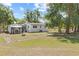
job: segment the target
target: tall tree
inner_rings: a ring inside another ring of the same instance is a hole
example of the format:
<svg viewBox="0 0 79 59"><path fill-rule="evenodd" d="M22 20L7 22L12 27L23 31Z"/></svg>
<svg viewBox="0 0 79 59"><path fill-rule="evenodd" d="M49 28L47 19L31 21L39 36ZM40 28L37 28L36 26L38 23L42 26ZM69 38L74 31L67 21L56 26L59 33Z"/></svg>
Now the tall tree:
<svg viewBox="0 0 79 59"><path fill-rule="evenodd" d="M71 21L73 13L73 4L70 3L66 4L67 8L68 19L67 17L66 21L66 33L69 33L69 30L71 25Z"/></svg>
<svg viewBox="0 0 79 59"><path fill-rule="evenodd" d="M78 25L79 23L78 23L78 17L79 17L78 13L79 7L78 4L72 4L72 3L63 4L63 3L62 4L61 3L60 4L48 4L49 8L48 8L48 11L46 15L46 19L48 19L50 24L51 23L51 25L56 27L57 26L58 27L58 31L61 32L61 28L63 23L65 25L65 29L66 29L65 33L70 33L71 25L73 27L75 26L75 31L77 27L77 32L79 27ZM63 16L61 15L62 14L62 12L65 12L66 13L66 17L65 18L63 18ZM62 19L64 19L64 23ZM76 20L75 20L76 19ZM75 22L74 22L75 21Z"/></svg>
<svg viewBox="0 0 79 59"><path fill-rule="evenodd" d="M37 9L36 9L32 11L26 10L25 13L25 17L24 17L26 21L31 22L35 22L33 23L39 22L40 14L39 10Z"/></svg>
<svg viewBox="0 0 79 59"><path fill-rule="evenodd" d="M48 19L51 26L52 27L53 27L57 26L58 28L58 32L62 33L61 32L62 24L62 15L59 13L62 12L62 7L61 9L62 5L63 4L48 4L49 7L48 12L45 16L46 19Z"/></svg>
<svg viewBox="0 0 79 59"><path fill-rule="evenodd" d="M2 4L0 4L0 25L2 26L3 30L5 30L9 24L13 23L14 21L14 17L12 11L8 8L10 7L7 7Z"/></svg>
<svg viewBox="0 0 79 59"><path fill-rule="evenodd" d="M32 15L33 17L32 11L26 10L25 13L25 20L29 22L32 22Z"/></svg>
<svg viewBox="0 0 79 59"><path fill-rule="evenodd" d="M35 9L34 12L34 22L39 22L40 14L39 9Z"/></svg>

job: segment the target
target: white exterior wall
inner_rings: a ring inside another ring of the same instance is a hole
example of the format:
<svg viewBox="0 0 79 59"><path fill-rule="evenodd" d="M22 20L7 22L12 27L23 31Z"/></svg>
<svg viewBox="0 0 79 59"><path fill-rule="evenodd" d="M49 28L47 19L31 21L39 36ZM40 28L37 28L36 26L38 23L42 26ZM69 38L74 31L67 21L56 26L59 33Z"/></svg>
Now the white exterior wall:
<svg viewBox="0 0 79 59"><path fill-rule="evenodd" d="M29 26L29 28L27 28L27 32L39 32L40 30L44 32L45 31L47 31L45 27L46 26L42 24L38 25L40 24L28 24L27 27ZM33 28L33 26L37 26L37 28ZM40 27L41 25L41 29Z"/></svg>
<svg viewBox="0 0 79 59"><path fill-rule="evenodd" d="M31 32L39 32L39 28L40 29L38 25L31 25L31 30L30 28ZM33 28L33 26L37 26L37 28Z"/></svg>
<svg viewBox="0 0 79 59"><path fill-rule="evenodd" d="M41 25L41 26L40 30L45 31L47 31L47 28L46 30L45 25Z"/></svg>
<svg viewBox="0 0 79 59"><path fill-rule="evenodd" d="M47 31L46 27L45 27L45 24L42 24L42 23L27 23L23 25L26 26L26 30L27 32L38 32L41 31L44 32ZM8 26L8 32L11 33L11 27L12 27L12 25ZM33 26L37 26L37 28L33 28ZM19 31L22 32L22 29ZM41 25L41 28L40 28ZM16 25L15 26L16 26ZM17 27L16 27L17 28Z"/></svg>
<svg viewBox="0 0 79 59"><path fill-rule="evenodd" d="M26 28L27 32L31 32L32 26L29 24L27 24Z"/></svg>
<svg viewBox="0 0 79 59"><path fill-rule="evenodd" d="M11 28L12 27L8 26L8 32L11 33Z"/></svg>
<svg viewBox="0 0 79 59"><path fill-rule="evenodd" d="M20 27L22 26L18 27L14 25L12 26L13 25L9 25L8 28L8 32L11 33L11 28L13 27L19 31L19 27L20 28L20 32L22 32L22 27Z"/></svg>

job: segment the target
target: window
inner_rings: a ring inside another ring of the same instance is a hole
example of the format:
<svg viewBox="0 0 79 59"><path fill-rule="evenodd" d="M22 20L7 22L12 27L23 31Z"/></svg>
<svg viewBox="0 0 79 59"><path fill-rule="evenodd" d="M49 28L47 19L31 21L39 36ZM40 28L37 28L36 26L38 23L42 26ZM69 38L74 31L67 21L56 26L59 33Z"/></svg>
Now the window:
<svg viewBox="0 0 79 59"><path fill-rule="evenodd" d="M33 28L37 28L37 26L33 26Z"/></svg>
<svg viewBox="0 0 79 59"><path fill-rule="evenodd" d="M28 27L29 29L29 26Z"/></svg>

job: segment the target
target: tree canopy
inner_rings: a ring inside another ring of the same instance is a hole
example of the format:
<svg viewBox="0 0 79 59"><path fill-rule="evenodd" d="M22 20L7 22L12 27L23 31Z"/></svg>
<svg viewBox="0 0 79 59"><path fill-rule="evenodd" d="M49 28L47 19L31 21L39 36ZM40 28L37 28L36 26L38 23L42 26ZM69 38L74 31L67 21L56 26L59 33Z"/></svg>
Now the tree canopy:
<svg viewBox="0 0 79 59"><path fill-rule="evenodd" d="M0 4L0 27L3 28L4 31L5 27L6 29L8 25L14 23L15 18L14 18L12 10L8 7L3 5L4 4Z"/></svg>
<svg viewBox="0 0 79 59"><path fill-rule="evenodd" d="M36 9L32 11L31 10L27 10L25 11L25 15L24 19L29 22L35 22L33 23L39 22L39 18L41 17L39 10L40 9Z"/></svg>
<svg viewBox="0 0 79 59"><path fill-rule="evenodd" d="M64 25L64 26L66 30L65 32L67 33L71 33L70 32L71 27L74 28L75 33L77 30L78 32L79 26L79 21L78 23L79 19L78 16L79 18L79 11L78 13L79 9L79 4L67 3L68 4L63 3L55 4L51 3L46 6L50 7L47 9L47 14L46 12L45 18L50 22L48 23L52 26L49 27L58 27L58 31L61 32L62 25ZM66 16L65 18L63 14L62 16L63 11L66 15Z"/></svg>

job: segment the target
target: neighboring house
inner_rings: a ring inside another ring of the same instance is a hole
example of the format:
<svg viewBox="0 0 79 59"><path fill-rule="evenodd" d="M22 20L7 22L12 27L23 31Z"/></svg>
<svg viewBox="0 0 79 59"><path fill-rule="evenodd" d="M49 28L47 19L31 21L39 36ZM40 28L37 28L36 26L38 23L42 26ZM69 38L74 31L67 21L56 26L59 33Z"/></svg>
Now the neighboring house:
<svg viewBox="0 0 79 59"><path fill-rule="evenodd" d="M16 33L29 32L43 32L47 31L46 26L45 28L45 24L41 23L27 23L23 24L20 25L16 24L15 25L13 24L14 25L9 25L8 30L9 33Z"/></svg>

